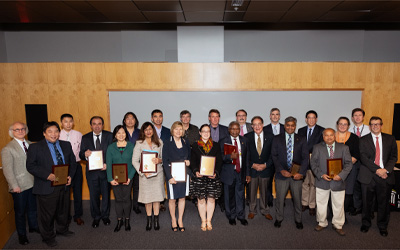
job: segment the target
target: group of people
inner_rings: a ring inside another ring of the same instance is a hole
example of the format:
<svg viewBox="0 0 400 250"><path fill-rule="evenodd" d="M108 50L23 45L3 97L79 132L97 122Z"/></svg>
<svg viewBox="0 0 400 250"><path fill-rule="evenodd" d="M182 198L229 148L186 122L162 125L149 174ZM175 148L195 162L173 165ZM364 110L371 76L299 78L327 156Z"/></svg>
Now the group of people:
<svg viewBox="0 0 400 250"><path fill-rule="evenodd" d="M51 247L57 246L56 235L69 237L75 234L68 229L72 219L70 212L70 186L74 193L74 222L83 226L82 213L82 175L81 160L86 162L86 175L90 196L90 210L93 228L99 227L101 220L104 225L110 225L110 186L114 191L117 220L114 232L120 231L123 226L126 231L131 230L130 221L131 210L141 214L139 203L144 204L147 217L146 230L160 230L159 213L164 205L166 185L172 232L186 231L183 219L186 197L191 196L196 202L201 220L200 229L204 231L212 230L212 219L216 202L225 213L230 225L236 225L237 220L244 226L259 213L268 220L273 220L271 213L273 205L272 185L274 178L276 191L274 227L280 228L284 218L284 202L289 189L294 205L295 227L303 230L302 213L308 209L311 216L316 215L317 226L314 231L321 231L328 226L327 215L330 210L333 214L332 226L339 235L344 235L345 211L354 216L362 212L361 232L368 232L374 212L373 207L377 203L377 225L382 236L388 236L390 190L394 182L393 168L397 160L397 146L394 137L381 132L383 123L381 118L374 116L370 118L369 126L363 124L365 113L360 107L352 111L353 126L347 117L339 117L336 129L317 126L318 114L312 109L305 114L306 126L296 131L297 119L290 116L280 123L280 110L274 107L270 112L271 123L265 126L263 118L257 115L247 122L247 112L243 109L236 111L236 121L232 121L228 127L220 124L220 113L216 108L209 111L209 123L198 127L190 123L191 113L185 110L180 113L180 120L173 123L170 130L163 126L163 112L157 109L151 112L151 122L144 122L139 130L139 121L133 112L126 113L121 124L115 127L112 133L104 129L104 119L94 115L90 120L91 132L84 135L73 129L74 123L72 114L61 115L62 130L57 122L46 122L43 127L44 140L32 144L25 138L29 130L23 122L15 122L10 126L9 133L13 140L2 149L3 171L14 200L15 218L20 244L28 244L25 215L28 219L29 231L40 233L45 243ZM52 186L56 178L52 171L53 165L69 165L67 185ZM152 161L157 167L156 173L142 172L141 164L143 151L157 153ZM202 176L200 169L203 155L215 157L214 175ZM177 181L171 173L171 167L174 162L185 163L187 177L185 182ZM113 178L112 164L126 164L128 179L124 184ZM89 170L89 159L93 151L102 151L104 161L101 169ZM341 159L342 170L333 176L329 176L327 161ZM245 215L246 202L249 206L249 214ZM233 151L227 151L226 147L234 147Z"/></svg>

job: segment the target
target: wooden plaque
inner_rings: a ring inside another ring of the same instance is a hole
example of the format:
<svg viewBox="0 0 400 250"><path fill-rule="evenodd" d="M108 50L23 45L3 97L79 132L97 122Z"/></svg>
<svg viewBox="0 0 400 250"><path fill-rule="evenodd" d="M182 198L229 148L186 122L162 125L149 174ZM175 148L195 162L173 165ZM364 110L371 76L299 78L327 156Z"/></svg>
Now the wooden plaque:
<svg viewBox="0 0 400 250"><path fill-rule="evenodd" d="M128 173L127 164L112 164L112 171L113 179L119 183L119 184L124 183L126 183L128 180Z"/></svg>
<svg viewBox="0 0 400 250"><path fill-rule="evenodd" d="M52 181L51 184L52 187L58 186L65 185L68 183L69 167L69 165L65 164L67 165L53 165L52 168L52 172L55 176L55 181Z"/></svg>
<svg viewBox="0 0 400 250"><path fill-rule="evenodd" d="M327 174L331 179L336 175L337 175L341 172L343 167L342 160L341 158L338 158L334 159L327 159Z"/></svg>

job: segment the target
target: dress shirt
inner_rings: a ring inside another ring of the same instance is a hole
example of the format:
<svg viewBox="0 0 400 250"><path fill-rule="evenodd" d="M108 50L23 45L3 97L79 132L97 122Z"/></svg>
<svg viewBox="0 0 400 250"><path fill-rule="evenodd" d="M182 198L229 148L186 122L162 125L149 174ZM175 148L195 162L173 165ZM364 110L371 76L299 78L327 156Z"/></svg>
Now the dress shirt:
<svg viewBox="0 0 400 250"><path fill-rule="evenodd" d="M161 134L162 126L159 128L158 128L154 125L156 132L159 138L161 138Z"/></svg>
<svg viewBox="0 0 400 250"><path fill-rule="evenodd" d="M370 130L368 125L362 124L359 128L360 134L361 134L360 138L361 137L371 132L370 131ZM349 132L350 132L357 135L357 126L353 125L349 128Z"/></svg>
<svg viewBox="0 0 400 250"><path fill-rule="evenodd" d="M291 135L292 143L292 154L293 156L294 142L294 137L295 133L291 133L293 134L289 134ZM285 134L286 144L285 144L287 147L289 136L289 135L286 131Z"/></svg>
<svg viewBox="0 0 400 250"><path fill-rule="evenodd" d="M219 140L219 125L216 127L215 128L210 125L211 129L211 136L212 140L218 142Z"/></svg>
<svg viewBox="0 0 400 250"><path fill-rule="evenodd" d="M28 150L29 146L26 140L24 139L25 140L21 140L14 138L16 140L23 150L23 152L27 153L25 151L25 149L23 143L24 141L25 143L25 145Z"/></svg>
<svg viewBox="0 0 400 250"><path fill-rule="evenodd" d="M242 167L242 158L241 143L239 139L239 136L235 138L233 138L235 137L229 136L231 137L232 145L235 145L235 139L236 139L237 144L239 153L240 167L241 169ZM234 168L236 167L235 165Z"/></svg>
<svg viewBox="0 0 400 250"><path fill-rule="evenodd" d="M382 140L382 136L380 132L379 135L374 135L376 134L371 133L375 147L376 149L376 137L378 137L380 152L380 168L384 168L383 161L383 157L382 159L383 154L382 147L383 149Z"/></svg>
<svg viewBox="0 0 400 250"><path fill-rule="evenodd" d="M50 150L51 155L54 163L54 165L58 165L58 163L54 147L54 144L46 140L48 146ZM59 141L58 139L55 143L56 146L58 150L61 155L63 162L65 165L65 161L63 153L59 143Z"/></svg>
<svg viewBox="0 0 400 250"><path fill-rule="evenodd" d="M69 141L71 144L73 152L76 158L77 163L78 162L81 160L79 156L80 148L82 139L82 135L79 131L73 130L68 131L70 132L66 132L63 128L60 133L60 140Z"/></svg>
<svg viewBox="0 0 400 250"><path fill-rule="evenodd" d="M261 144L261 150L263 147L263 141L264 143L263 136L263 131L262 131L259 136L260 136ZM257 133L254 132L255 145L257 149L258 136Z"/></svg>
<svg viewBox="0 0 400 250"><path fill-rule="evenodd" d="M280 133L280 123L274 124L271 123L272 129L273 134L275 135L279 135ZM275 132L276 130L276 134Z"/></svg>
<svg viewBox="0 0 400 250"><path fill-rule="evenodd" d="M97 135L93 132L93 136L94 146L96 146ZM102 141L102 131L99 135L99 137L98 137L100 141L100 145Z"/></svg>
<svg viewBox="0 0 400 250"><path fill-rule="evenodd" d="M247 128L246 122L245 124L241 125L240 124L240 129L243 130L243 135L247 133L248 133Z"/></svg>
<svg viewBox="0 0 400 250"><path fill-rule="evenodd" d="M333 146L332 147L333 152L335 152L335 142L331 145L326 144L326 146L328 151L328 155L330 158L330 150L329 146ZM335 158L335 155L332 157Z"/></svg>
<svg viewBox="0 0 400 250"><path fill-rule="evenodd" d="M312 136L315 126L315 125L312 127L307 126L307 142L309 139L309 132L311 128L311 133L310 138Z"/></svg>

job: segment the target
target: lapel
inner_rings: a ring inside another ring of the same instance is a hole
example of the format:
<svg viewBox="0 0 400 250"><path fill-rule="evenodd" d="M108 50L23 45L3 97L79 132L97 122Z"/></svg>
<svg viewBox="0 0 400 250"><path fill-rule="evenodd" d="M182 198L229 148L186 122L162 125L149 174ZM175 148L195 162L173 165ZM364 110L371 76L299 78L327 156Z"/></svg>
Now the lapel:
<svg viewBox="0 0 400 250"><path fill-rule="evenodd" d="M286 140L286 136L284 133L283 136L278 135L282 138L279 140L279 144L280 142L282 149L283 147L284 155L284 159L287 159L287 149Z"/></svg>
<svg viewBox="0 0 400 250"><path fill-rule="evenodd" d="M17 143L16 139L14 139L11 141L11 145L12 147L20 156L24 156L26 159L26 155L24 149L22 149L18 142Z"/></svg>
<svg viewBox="0 0 400 250"><path fill-rule="evenodd" d="M50 165L54 165L54 162L49 148L47 143L46 139L43 139L42 144L41 142L42 152L44 152L44 156L45 160L50 160L48 161L52 164Z"/></svg>
<svg viewBox="0 0 400 250"><path fill-rule="evenodd" d="M93 130L91 133L90 131L89 138L89 142L91 146L91 149L92 147L94 151L95 149L94 139L94 135Z"/></svg>
<svg viewBox="0 0 400 250"><path fill-rule="evenodd" d="M385 165L385 162L386 164L385 159L387 159L390 157L387 154L390 152L387 150L385 150L384 146L388 144L387 140L388 136L387 138L383 133L381 133L382 139L382 145L380 145L380 146L382 150L382 160Z"/></svg>
<svg viewBox="0 0 400 250"><path fill-rule="evenodd" d="M374 159L375 157L376 150L372 135L372 133L370 133L365 136L369 136L367 138L367 143L369 144L368 146L373 154ZM383 143L383 136L382 138L382 145Z"/></svg>
<svg viewBox="0 0 400 250"><path fill-rule="evenodd" d="M326 157L320 158L323 159L329 159L329 155L326 143L324 142L322 142L323 148L322 147L323 152L321 153ZM335 155L336 147L335 149L334 153Z"/></svg>

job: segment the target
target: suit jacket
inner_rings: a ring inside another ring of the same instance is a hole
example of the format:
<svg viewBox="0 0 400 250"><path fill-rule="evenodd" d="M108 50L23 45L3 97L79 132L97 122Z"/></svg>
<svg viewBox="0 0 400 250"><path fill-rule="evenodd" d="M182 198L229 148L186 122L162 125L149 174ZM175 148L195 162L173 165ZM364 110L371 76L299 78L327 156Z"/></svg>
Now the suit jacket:
<svg viewBox="0 0 400 250"><path fill-rule="evenodd" d="M246 121L246 125L247 133L245 134L252 132L253 130L251 123L247 122Z"/></svg>
<svg viewBox="0 0 400 250"><path fill-rule="evenodd" d="M231 155L224 155L224 145L225 143L230 144L232 144L231 136L223 138L220 142L222 159L223 159L223 163L221 173L221 181L225 184L230 185L233 183L234 177L235 165L232 164L232 160ZM247 164L247 159L248 143L246 138L242 136L238 136L239 141L238 142L241 146L241 154L242 160L240 174L241 172L241 180L243 184L246 182L246 176L250 176L250 172L248 167Z"/></svg>
<svg viewBox="0 0 400 250"><path fill-rule="evenodd" d="M370 133L362 137L361 137L359 142L361 163L360 170L358 177L359 181L364 184L368 184L371 182L372 178L376 171L379 167L374 163L375 157L375 145L371 133ZM388 174L387 183L391 185L395 185L395 179L394 175L393 170L398 158L398 154L396 141L393 135L381 133L382 137L382 159L384 167L389 173Z"/></svg>
<svg viewBox="0 0 400 250"><path fill-rule="evenodd" d="M352 169L352 161L350 153L348 146L341 143L336 142L334 152L334 158L342 158L343 167L342 171L338 174L342 180L338 181L331 180L329 182L320 177L324 174L327 174L327 159L329 159L329 155L326 143L322 142L315 145L313 149L311 160L311 168L315 176L316 183L316 187L326 190L330 189L333 191L340 191L345 190L345 181L348 175Z"/></svg>
<svg viewBox="0 0 400 250"><path fill-rule="evenodd" d="M223 125L219 124L218 126L219 132L219 137L218 144L223 138L231 136L230 135L228 129L229 128ZM213 129L210 123L209 127L210 125L211 130ZM212 137L213 141L215 141L214 138L213 139Z"/></svg>
<svg viewBox="0 0 400 250"><path fill-rule="evenodd" d="M44 139L34 144L31 144L28 151L26 165L28 172L32 174L34 178L33 194L44 195L50 194L54 191L54 187L51 187L51 181L47 180L48 176L52 173L52 167L54 164L52 156L46 140ZM63 141L59 141L60 145L64 158L65 164L69 164L69 176L73 179L77 166L76 158L72 150L71 142Z"/></svg>
<svg viewBox="0 0 400 250"><path fill-rule="evenodd" d="M303 127L298 130L298 134L306 138L307 143L308 147L309 153L312 153L313 151L313 146L323 141L323 134L322 134L325 128L322 127L318 125L315 125L315 127L311 136L307 141L308 132L309 130L308 126Z"/></svg>
<svg viewBox="0 0 400 250"><path fill-rule="evenodd" d="M272 158L274 163L275 171L275 178L280 179L285 179L288 177L284 177L281 173L281 170L285 170L289 171L287 164L287 154L286 139L285 134L280 134L275 136L273 140L272 147ZM307 144L305 137L295 134L293 139L294 143L293 154L292 162L302 165L301 166L299 173L305 177L308 168L309 156Z"/></svg>
<svg viewBox="0 0 400 250"><path fill-rule="evenodd" d="M93 151L95 150L95 146L93 136L93 132L88 132L90 133L85 134L82 138L81 146L79 155L82 160L86 159L85 154L86 151L89 150ZM101 142L101 148L103 155L103 162L106 163L106 153L109 145L112 143L113 137L112 133L108 131L104 130L102 131ZM86 168L86 174L90 173L89 176L92 174L100 172L104 172L104 175L106 175L106 171L97 170L89 171L88 168L88 163L87 161Z"/></svg>
<svg viewBox="0 0 400 250"><path fill-rule="evenodd" d="M164 142L165 142L169 140L171 135L170 130L171 129L169 129L164 126L162 126L160 139Z"/></svg>
<svg viewBox="0 0 400 250"><path fill-rule="evenodd" d="M9 188L9 192L13 192L13 189L19 187L21 190L21 192L26 190L32 188L34 183L34 177L27 171L26 166L26 161L27 157L25 152L17 141L14 139L3 148L1 152L2 160L3 173L8 183ZM25 141L29 144L32 144L28 141Z"/></svg>
<svg viewBox="0 0 400 250"><path fill-rule="evenodd" d="M190 162L190 156L191 150L190 146L189 141L183 138L181 138L182 145L182 149L178 149L174 140L172 136L171 135L170 139L163 144L162 155L163 164L166 181L167 182L172 178L171 171L171 162L181 162L185 160L189 160ZM191 175L190 167L186 167L186 170L187 174ZM180 157L180 155L179 150L183 150L182 153L183 157Z"/></svg>
<svg viewBox="0 0 400 250"><path fill-rule="evenodd" d="M265 126L264 127L263 129L264 133L269 134L275 135L273 133L272 125L270 124L269 124ZM280 123L280 130L279 134L283 134L285 133L284 126L284 125Z"/></svg>
<svg viewBox="0 0 400 250"><path fill-rule="evenodd" d="M263 137L264 135L264 140L261 155L258 154L256 145L255 136L255 131L248 133L244 136L248 141L248 158L247 156L248 163L247 163L250 170L250 176L253 178L260 176L262 178L266 178L274 176L274 170L271 151L273 138L273 134L268 134L264 132ZM252 167L254 163L259 164L266 164L266 168L261 171L257 171L254 169Z"/></svg>

